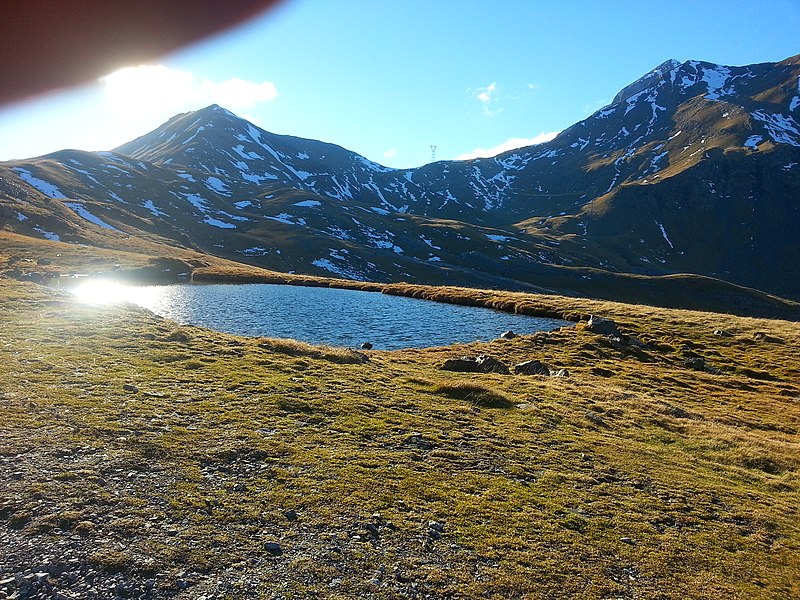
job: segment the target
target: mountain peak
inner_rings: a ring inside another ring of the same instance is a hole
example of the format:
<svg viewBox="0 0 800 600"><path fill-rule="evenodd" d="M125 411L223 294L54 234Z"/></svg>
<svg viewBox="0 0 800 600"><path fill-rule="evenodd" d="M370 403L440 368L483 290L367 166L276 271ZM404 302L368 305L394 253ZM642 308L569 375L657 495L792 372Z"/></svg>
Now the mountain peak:
<svg viewBox="0 0 800 600"><path fill-rule="evenodd" d="M648 87L653 83L664 77L669 72L681 66L681 63L675 59L668 59L632 83L625 87L616 95L612 101L612 105L621 102Z"/></svg>
<svg viewBox="0 0 800 600"><path fill-rule="evenodd" d="M188 113L189 115L206 116L210 118L221 117L219 116L233 117L239 119L239 117L230 111L217 104L212 104L201 109Z"/></svg>

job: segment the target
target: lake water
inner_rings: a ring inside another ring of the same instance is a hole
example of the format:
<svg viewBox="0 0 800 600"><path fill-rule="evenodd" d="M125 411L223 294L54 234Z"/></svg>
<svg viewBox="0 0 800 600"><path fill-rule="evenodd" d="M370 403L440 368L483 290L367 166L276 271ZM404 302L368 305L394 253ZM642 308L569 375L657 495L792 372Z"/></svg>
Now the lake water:
<svg viewBox="0 0 800 600"><path fill-rule="evenodd" d="M371 292L340 289L264 284L186 284L151 286L126 286L95 281L88 282L74 291L80 299L95 304L127 300L161 316L186 324L198 325L233 334L295 339L312 343L356 348L366 341L372 342L375 349L393 349L440 346L478 340L489 341L509 329L524 335L572 324L561 320L510 314L489 309L448 304Z"/></svg>

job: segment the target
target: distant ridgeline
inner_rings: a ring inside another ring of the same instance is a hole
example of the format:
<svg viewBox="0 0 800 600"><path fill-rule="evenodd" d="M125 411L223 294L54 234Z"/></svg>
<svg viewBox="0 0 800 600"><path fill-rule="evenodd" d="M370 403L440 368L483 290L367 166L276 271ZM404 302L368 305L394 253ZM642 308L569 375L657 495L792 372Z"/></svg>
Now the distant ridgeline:
<svg viewBox="0 0 800 600"><path fill-rule="evenodd" d="M127 239L152 239L276 270L366 280L475 285L511 289L537 289L684 306L687 289L701 303L705 295L724 305L728 296L734 304L752 292L730 283L800 300L800 261L796 260L800 225L800 60L799 56L777 63L730 67L695 61L667 61L622 90L610 104L560 133L553 141L481 159L437 162L414 169L389 169L330 143L269 133L215 105L176 116L157 129L110 152L59 151L42 157L0 163L0 220L4 229L43 239L121 247ZM662 280L648 277L678 273L696 276Z"/></svg>

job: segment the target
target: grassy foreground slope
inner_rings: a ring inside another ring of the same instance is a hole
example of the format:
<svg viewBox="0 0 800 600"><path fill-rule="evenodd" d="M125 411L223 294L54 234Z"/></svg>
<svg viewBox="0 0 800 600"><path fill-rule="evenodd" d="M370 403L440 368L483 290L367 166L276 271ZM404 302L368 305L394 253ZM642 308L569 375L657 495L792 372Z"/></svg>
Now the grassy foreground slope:
<svg viewBox="0 0 800 600"><path fill-rule="evenodd" d="M585 598L787 598L800 596L800 444L800 324L549 296L508 295L508 307L525 302L543 312L575 318L593 313L609 317L647 346L618 346L580 324L551 333L445 348L369 353L369 363L350 351L234 336L178 325L131 307L94 308L73 304L67 297L32 284L0 279L0 593L63 593L66 597L207 598L470 598L474 597ZM510 364L532 358L569 371L569 377L450 373L439 368L446 358L488 353Z"/></svg>

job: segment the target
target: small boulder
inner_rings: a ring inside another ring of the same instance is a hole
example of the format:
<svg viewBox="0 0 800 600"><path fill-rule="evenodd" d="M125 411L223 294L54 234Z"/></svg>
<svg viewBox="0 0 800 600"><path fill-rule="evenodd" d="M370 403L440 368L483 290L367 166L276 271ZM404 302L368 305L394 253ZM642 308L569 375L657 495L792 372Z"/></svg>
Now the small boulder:
<svg viewBox="0 0 800 600"><path fill-rule="evenodd" d="M706 365L704 359L700 357L690 357L685 360L685 365L689 368L693 370L700 371L706 371Z"/></svg>
<svg viewBox="0 0 800 600"><path fill-rule="evenodd" d="M288 521L292 522L297 521L299 517L298 513L294 510L290 509L283 512L283 515Z"/></svg>
<svg viewBox="0 0 800 600"><path fill-rule="evenodd" d="M139 388L135 385L126 383L127 384L123 384L123 390L129 392L133 393L137 393L139 392Z"/></svg>
<svg viewBox="0 0 800 600"><path fill-rule="evenodd" d="M279 556L283 554L282 548L280 544L276 542L266 542L264 545L264 549L270 554L274 556Z"/></svg>
<svg viewBox="0 0 800 600"><path fill-rule="evenodd" d="M595 315L591 315L586 328L591 332L602 335L610 335L619 338L623 335L618 331L616 323L613 320Z"/></svg>
<svg viewBox="0 0 800 600"><path fill-rule="evenodd" d="M487 355L480 355L476 357L464 357L446 360L444 364L441 368L445 370L460 372L489 373L510 374L509 368L503 363L494 357Z"/></svg>
<svg viewBox="0 0 800 600"><path fill-rule="evenodd" d="M511 330L507 330L500 335L500 338L509 340L518 337L516 333Z"/></svg>
<svg viewBox="0 0 800 600"><path fill-rule="evenodd" d="M360 349L363 350L370 350L373 348L373 344L372 344L369 342L365 342L361 344Z"/></svg>
<svg viewBox="0 0 800 600"><path fill-rule="evenodd" d="M514 366L514 374L533 375L537 375L550 376L550 369L544 364L535 360L530 360L518 364Z"/></svg>
<svg viewBox="0 0 800 600"><path fill-rule="evenodd" d="M732 337L731 333L725 330L721 329L717 329L714 331L714 335L716 336L725 338Z"/></svg>
<svg viewBox="0 0 800 600"><path fill-rule="evenodd" d="M614 371L609 370L604 368L595 366L591 368L591 373L603 377L611 377L615 375Z"/></svg>

